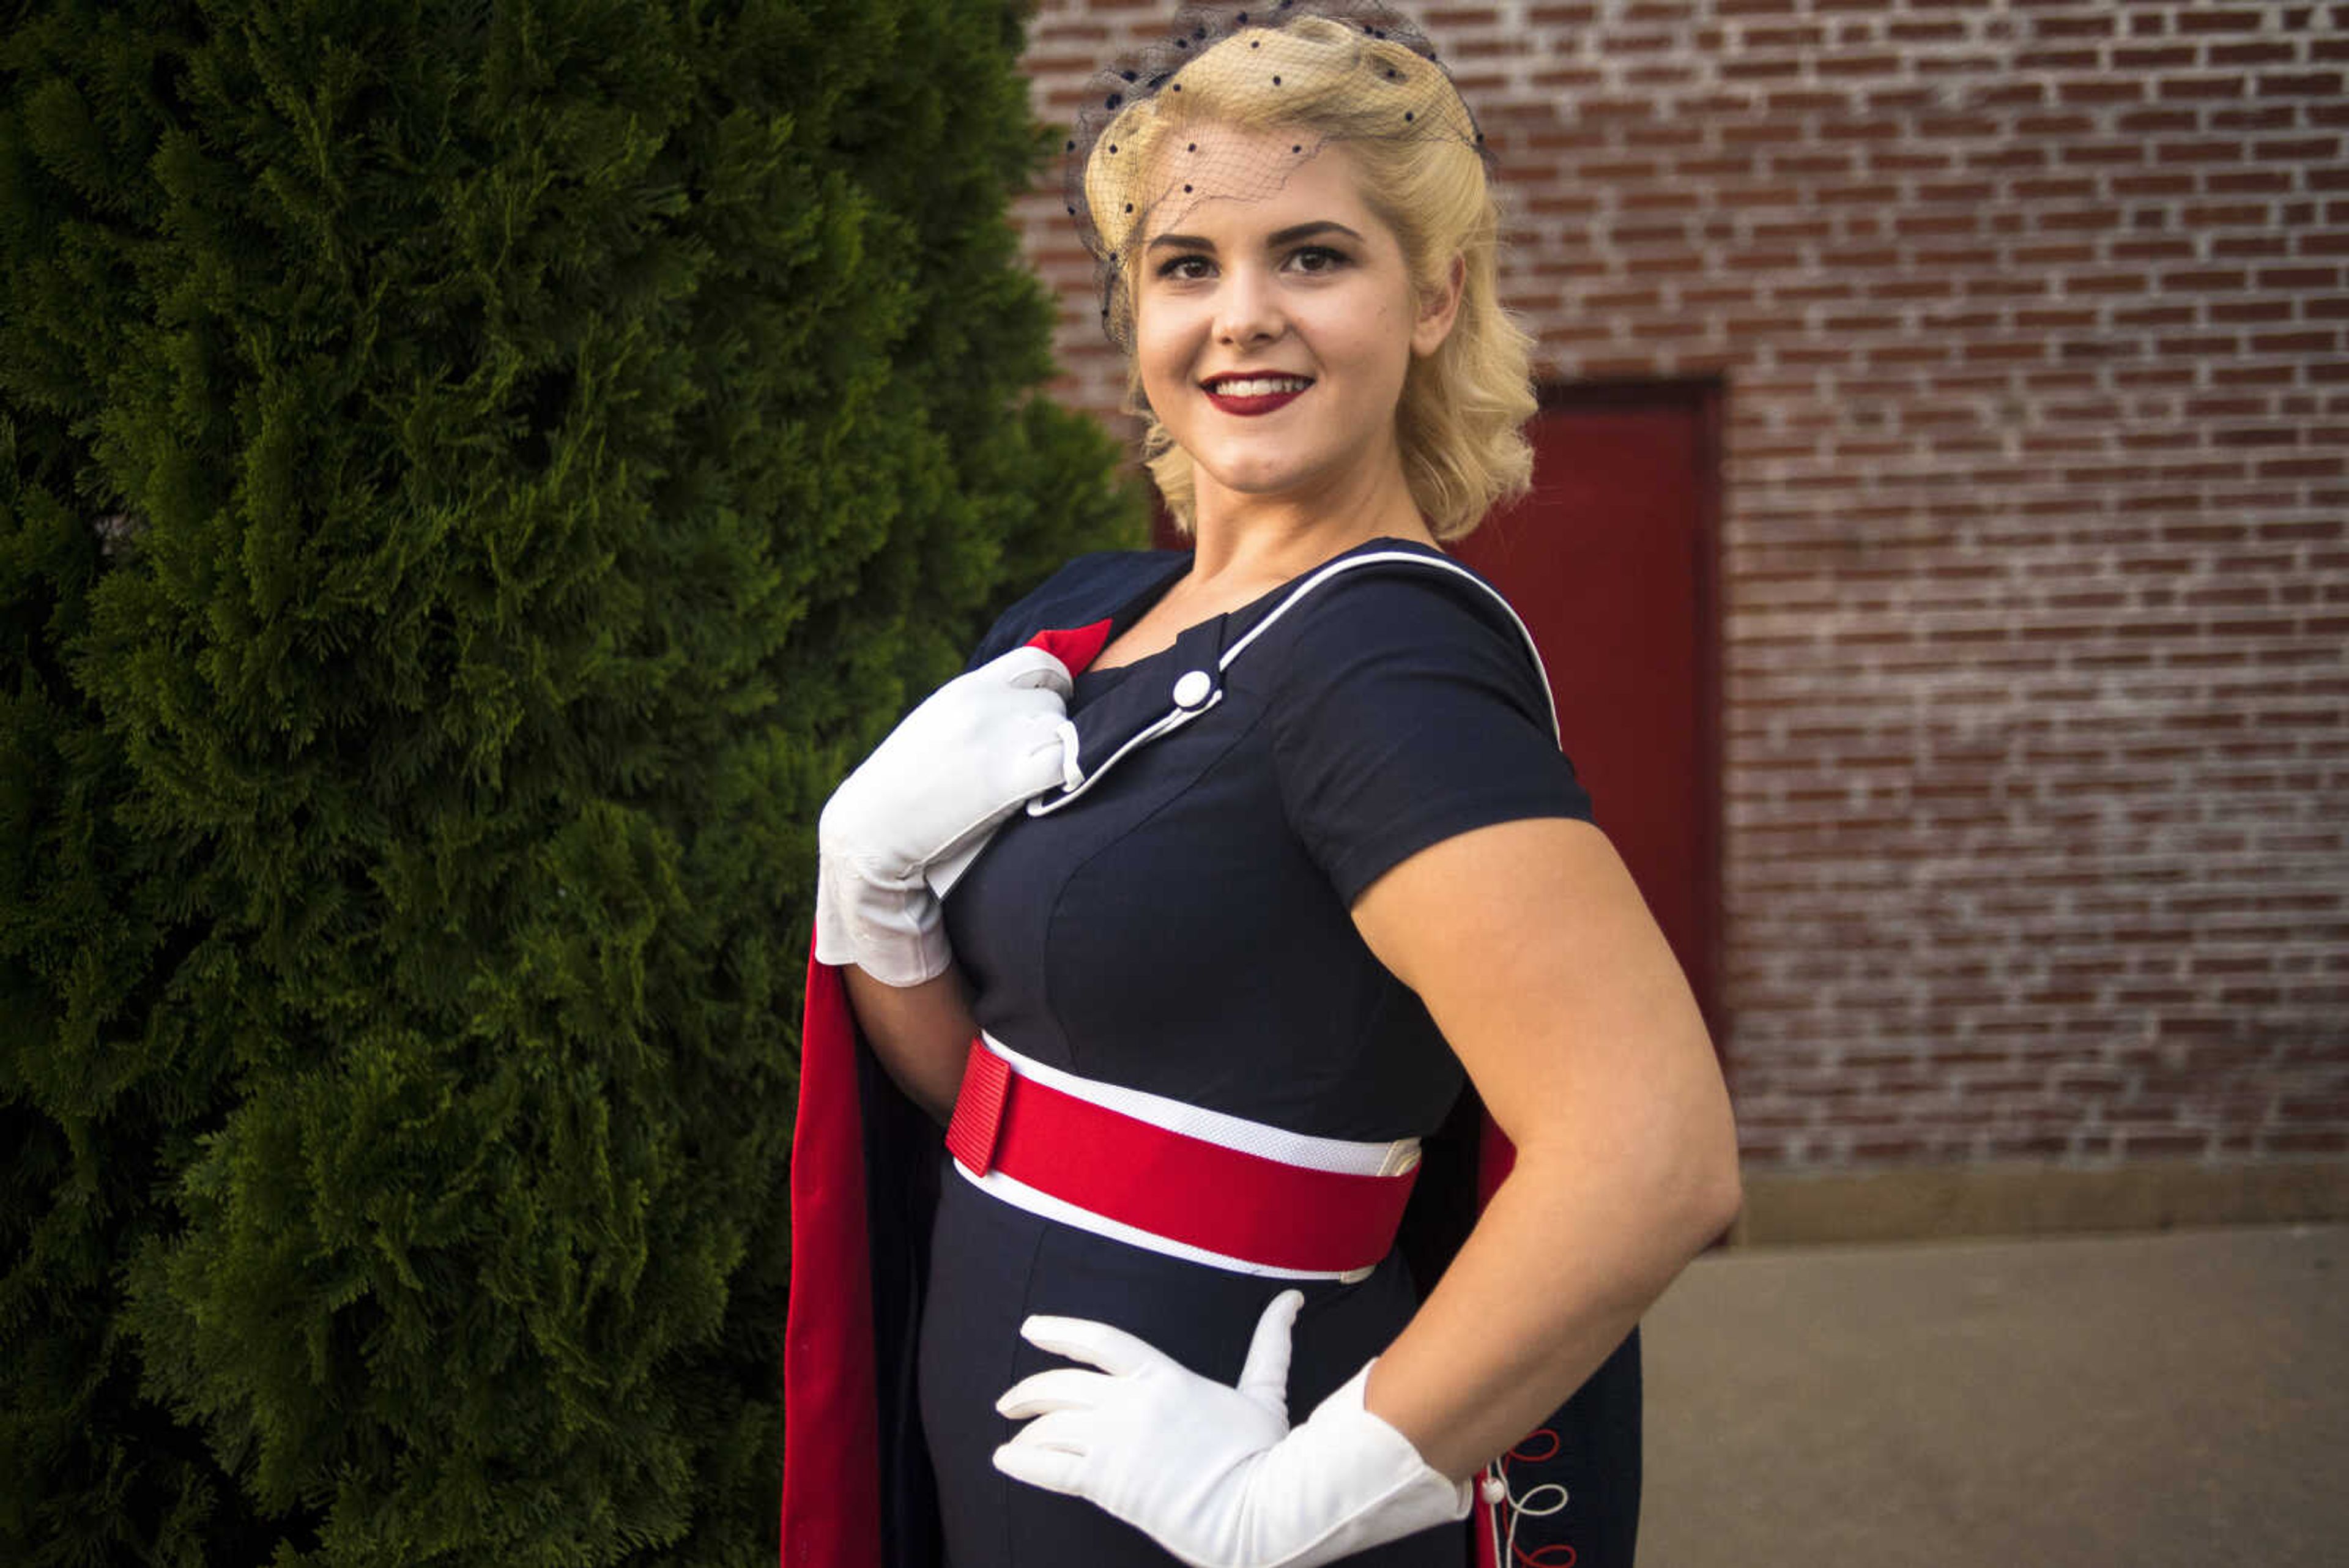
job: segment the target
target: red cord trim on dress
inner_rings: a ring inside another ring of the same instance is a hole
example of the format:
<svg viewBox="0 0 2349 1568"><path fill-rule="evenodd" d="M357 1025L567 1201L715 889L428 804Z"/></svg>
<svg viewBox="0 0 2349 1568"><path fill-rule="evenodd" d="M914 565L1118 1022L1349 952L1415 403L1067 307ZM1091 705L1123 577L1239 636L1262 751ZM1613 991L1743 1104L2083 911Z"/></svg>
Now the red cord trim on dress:
<svg viewBox="0 0 2349 1568"><path fill-rule="evenodd" d="M1526 1517L1547 1517L1565 1510L1571 1498L1564 1487L1551 1481L1537 1485L1520 1496L1510 1490L1506 1472L1509 1460L1540 1463L1555 1457L1563 1446L1557 1433L1545 1427L1535 1430L1489 1467L1482 1487L1497 1512L1506 1511L1508 1522L1503 1554L1506 1563L1522 1568L1575 1568L1578 1554L1571 1543L1553 1542L1526 1551L1516 1546L1517 1520Z"/></svg>

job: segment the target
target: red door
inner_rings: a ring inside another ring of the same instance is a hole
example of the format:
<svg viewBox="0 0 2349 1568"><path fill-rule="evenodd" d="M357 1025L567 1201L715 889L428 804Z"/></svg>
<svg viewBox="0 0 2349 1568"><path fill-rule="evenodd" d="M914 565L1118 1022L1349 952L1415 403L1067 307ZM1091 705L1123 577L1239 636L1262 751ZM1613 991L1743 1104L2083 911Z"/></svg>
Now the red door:
<svg viewBox="0 0 2349 1568"><path fill-rule="evenodd" d="M1717 531L1720 386L1709 382L1559 389L1548 393L1530 433L1536 448L1535 488L1528 497L1491 519L1454 553L1496 583L1518 608L1542 649L1558 704L1565 747L1593 801L1598 822L1619 849L1683 967L1717 1038L1720 933Z"/></svg>

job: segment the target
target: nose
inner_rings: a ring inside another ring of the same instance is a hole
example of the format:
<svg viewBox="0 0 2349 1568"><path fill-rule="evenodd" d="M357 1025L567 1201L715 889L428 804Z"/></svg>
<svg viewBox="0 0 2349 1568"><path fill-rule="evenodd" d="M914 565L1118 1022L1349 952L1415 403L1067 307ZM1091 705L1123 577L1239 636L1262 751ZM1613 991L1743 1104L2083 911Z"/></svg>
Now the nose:
<svg viewBox="0 0 2349 1568"><path fill-rule="evenodd" d="M1249 263L1230 265L1225 272L1218 293L1216 328L1216 340L1226 345L1242 346L1277 339L1284 329L1277 290L1264 269Z"/></svg>

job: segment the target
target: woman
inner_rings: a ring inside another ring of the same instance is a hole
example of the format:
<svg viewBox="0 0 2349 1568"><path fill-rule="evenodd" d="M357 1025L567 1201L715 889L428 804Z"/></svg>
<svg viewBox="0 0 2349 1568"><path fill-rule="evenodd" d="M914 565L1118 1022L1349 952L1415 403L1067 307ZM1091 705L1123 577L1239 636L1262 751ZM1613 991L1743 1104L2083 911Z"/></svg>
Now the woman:
<svg viewBox="0 0 2349 1568"><path fill-rule="evenodd" d="M987 1565L1464 1563L1474 1480L1577 1392L1609 1385L1596 1418L1561 1428L1581 1466L1565 1497L1507 1496L1589 1567L1629 1559L1637 1509L1636 1366L1624 1347L1642 1310L1737 1208L1728 1098L1686 984L1557 746L1545 684L1515 615L1437 549L1526 483L1526 344L1495 300L1495 213L1472 120L1423 40L1383 9L1279 5L1195 27L1109 80L1070 151L1082 175L1070 203L1105 265L1105 326L1128 350L1154 477L1195 551L1082 559L1004 616L967 673L918 708L827 805L816 958L839 969L856 1023L888 1076L949 1133L937 1177L914 1376L946 1562ZM1515 1164L1424 1300L1393 1241L1420 1148L1466 1090L1515 1147Z"/></svg>

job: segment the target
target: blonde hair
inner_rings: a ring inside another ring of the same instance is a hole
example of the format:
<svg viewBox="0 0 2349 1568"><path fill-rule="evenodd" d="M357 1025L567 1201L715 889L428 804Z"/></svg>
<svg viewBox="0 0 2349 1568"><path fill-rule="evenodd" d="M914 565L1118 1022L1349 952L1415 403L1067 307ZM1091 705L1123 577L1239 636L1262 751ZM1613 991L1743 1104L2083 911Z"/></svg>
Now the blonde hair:
<svg viewBox="0 0 2349 1568"><path fill-rule="evenodd" d="M1442 67L1397 42L1314 16L1278 28L1247 27L1198 52L1158 90L1128 104L1095 136L1083 169L1082 198L1106 262L1104 326L1128 354L1127 410L1145 420L1142 455L1178 526L1187 534L1195 524L1193 462L1148 407L1132 350L1143 224L1180 199L1172 176L1156 173L1174 130L1208 122L1247 132L1279 127L1299 130L1303 157L1339 143L1358 161L1364 201L1395 234L1420 296L1444 290L1454 254L1465 265L1461 301L1451 331L1433 354L1413 357L1396 413L1398 444L1413 501L1439 541L1469 535L1492 507L1529 489L1533 454L1521 429L1537 407L1530 384L1532 340L1498 301L1496 273L1499 214L1474 122ZM1290 166L1252 172L1264 194L1277 189ZM1218 178L1211 194L1248 193Z"/></svg>

